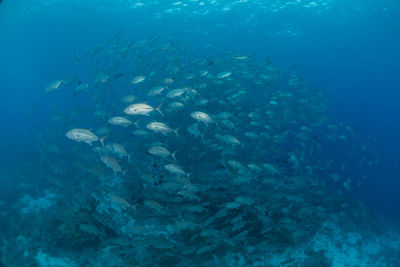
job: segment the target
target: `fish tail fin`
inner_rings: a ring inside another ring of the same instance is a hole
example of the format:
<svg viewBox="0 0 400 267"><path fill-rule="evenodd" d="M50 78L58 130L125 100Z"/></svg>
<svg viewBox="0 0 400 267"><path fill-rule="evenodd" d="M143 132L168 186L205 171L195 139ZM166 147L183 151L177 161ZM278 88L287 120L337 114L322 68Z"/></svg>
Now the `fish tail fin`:
<svg viewBox="0 0 400 267"><path fill-rule="evenodd" d="M104 141L108 136L108 135L105 136L99 139L100 142L103 148L105 148Z"/></svg>
<svg viewBox="0 0 400 267"><path fill-rule="evenodd" d="M140 128L139 123L140 119L138 120L135 122L134 121L134 125L138 128Z"/></svg>
<svg viewBox="0 0 400 267"><path fill-rule="evenodd" d="M179 138L180 137L178 133L178 131L182 128L178 128L174 130L175 135Z"/></svg>
<svg viewBox="0 0 400 267"><path fill-rule="evenodd" d="M161 110L162 104L163 106L164 101L160 103L155 109L158 113L159 112L162 117L164 117L164 114Z"/></svg>
<svg viewBox="0 0 400 267"><path fill-rule="evenodd" d="M176 151L171 154L171 155L175 162L176 160L177 162L176 156L176 152L178 151Z"/></svg>

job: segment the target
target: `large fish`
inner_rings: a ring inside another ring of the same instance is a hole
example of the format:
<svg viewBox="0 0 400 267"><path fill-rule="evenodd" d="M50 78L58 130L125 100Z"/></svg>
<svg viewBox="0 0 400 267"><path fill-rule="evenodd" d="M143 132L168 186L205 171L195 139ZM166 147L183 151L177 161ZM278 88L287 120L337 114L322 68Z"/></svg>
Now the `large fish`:
<svg viewBox="0 0 400 267"><path fill-rule="evenodd" d="M164 134L162 135L167 135L172 132L174 132L179 138L178 132L179 128L175 130L172 129L167 125L163 123L159 122L152 122L146 125L146 127L150 130L154 132Z"/></svg>
<svg viewBox="0 0 400 267"><path fill-rule="evenodd" d="M132 104L125 108L124 112L129 115L140 115L149 116L149 114L155 110L158 111L163 117L163 114L160 109L161 105L155 108L145 103L139 103L135 104Z"/></svg>
<svg viewBox="0 0 400 267"><path fill-rule="evenodd" d="M101 160L105 165L113 170L116 175L118 172L122 172L122 169L120 165L117 160L112 157L108 155L103 155L102 157L101 155Z"/></svg>
<svg viewBox="0 0 400 267"><path fill-rule="evenodd" d="M208 126L208 124L213 123L215 123L215 121L207 114L203 112L199 111L195 111L191 113L190 116L196 120L203 123Z"/></svg>
<svg viewBox="0 0 400 267"><path fill-rule="evenodd" d="M76 128L78 129L73 129L69 131L66 133L66 137L75 141L80 142L84 142L90 145L92 145L92 142L99 141L100 141L103 147L104 147L104 139L107 137L100 138L88 129L82 129Z"/></svg>

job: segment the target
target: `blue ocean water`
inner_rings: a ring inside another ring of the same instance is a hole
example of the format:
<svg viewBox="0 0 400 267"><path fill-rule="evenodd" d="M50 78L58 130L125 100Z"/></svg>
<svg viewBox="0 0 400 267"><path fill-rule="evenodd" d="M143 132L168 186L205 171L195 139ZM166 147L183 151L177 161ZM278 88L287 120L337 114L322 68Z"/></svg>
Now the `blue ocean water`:
<svg viewBox="0 0 400 267"><path fill-rule="evenodd" d="M398 1L342 1L338 0L294 1L62 1L4 1L0 2L0 76L2 125L0 135L2 185L0 197L1 218L1 265L10 266L204 266L397 266L400 261L398 257L398 230L400 223L400 159L398 155L400 130L400 67L400 21ZM147 138L131 137L132 130L146 128L148 117L127 116L139 126L130 125L125 132L106 123L111 116L125 116L120 98L128 93L154 107L160 104L165 118L154 112L149 117L180 129L180 135L153 133ZM67 139L65 133L73 128L85 128L94 132L103 126L110 128L104 145L119 143L127 147L132 159L119 158L123 172L116 172L99 158L111 152L92 152L93 147ZM205 140L193 139L186 130L192 123L189 114L197 109L206 112L217 125L199 126ZM185 104L185 112L169 113L167 91L182 87L194 87L200 94L174 99ZM177 161L167 158L160 161L151 159L142 146L159 142L176 152ZM297 175L300 181L312 179L309 186L289 191L282 185L272 192L267 190L281 184L266 181L266 176L283 181ZM177 175L181 180L168 183L158 177L168 175L164 168L168 164L176 164L192 175ZM160 95L152 99L146 95L147 91L169 75L175 81ZM262 118L263 127L253 131L259 137L247 140L245 132L250 131L251 112ZM302 97L313 103L303 109L275 92L286 92L288 87L298 101ZM217 115L223 110L234 114L234 129L224 128L223 119ZM109 195L121 197L115 200L123 206L104 213ZM308 121L299 115L308 117L313 130L309 137L304 137L299 127ZM146 210L146 200L155 200L168 211ZM248 166L252 163L258 166L268 163L280 170L278 175L266 167L261 172ZM110 75L111 85L100 85L94 81L103 72ZM208 211L188 215L177 207L176 203L189 209L195 207ZM46 93L46 85L57 79L63 80L59 89ZM222 136L236 136L243 145L233 148ZM241 89L247 92L241 103L228 98ZM330 224L329 231L343 239L331 240L321 234L328 231L320 225ZM128 82L138 75L146 75L145 83L135 86ZM163 191L164 186L182 185L186 186L169 195ZM253 197L250 205L232 201L241 196ZM88 92L76 93L75 87L87 81ZM269 70L276 79L270 83L260 76ZM227 80L216 78L223 71L233 72ZM275 101L284 108L275 112L269 101ZM263 196L287 195L276 202ZM246 55L245 61L232 61L234 55ZM294 140L279 141L286 131ZM157 181L143 181L143 171ZM291 79L302 81L294 87L287 86ZM205 82L200 73L206 69L210 74ZM312 210L294 215L294 208ZM316 197L311 194L318 189L326 192ZM207 165L212 156L219 165ZM332 174L340 174L339 182L331 179ZM193 184L199 191L184 191ZM210 106L199 104L203 98L210 102ZM227 104L213 105L217 100L226 100ZM275 132L269 134L265 128L269 124ZM300 168L293 162L304 158ZM112 220L108 216L121 216L120 221ZM284 116L292 111L300 117ZM234 159L244 167L228 163ZM309 195L296 195L309 189ZM129 233L128 227L139 227ZM143 46L137 43L146 40Z"/></svg>

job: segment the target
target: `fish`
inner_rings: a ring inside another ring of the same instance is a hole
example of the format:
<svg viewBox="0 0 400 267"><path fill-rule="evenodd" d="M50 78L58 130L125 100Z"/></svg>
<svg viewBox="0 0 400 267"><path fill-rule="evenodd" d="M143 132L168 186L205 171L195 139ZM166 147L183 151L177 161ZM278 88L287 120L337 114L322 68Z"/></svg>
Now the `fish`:
<svg viewBox="0 0 400 267"><path fill-rule="evenodd" d="M199 111L195 111L191 113L190 116L196 120L203 123L208 126L208 124L213 123L215 123L215 121L207 114L203 112Z"/></svg>
<svg viewBox="0 0 400 267"><path fill-rule="evenodd" d="M46 87L45 91L48 92L52 92L60 89L61 85L63 84L63 80L53 80L55 81L51 81Z"/></svg>
<svg viewBox="0 0 400 267"><path fill-rule="evenodd" d="M274 166L273 165L268 163L264 163L262 166L267 170L267 172L273 175L275 175L279 173L278 169Z"/></svg>
<svg viewBox="0 0 400 267"><path fill-rule="evenodd" d="M186 199L191 200L201 201L200 200L200 199L196 194L189 190L183 189L180 190L176 193Z"/></svg>
<svg viewBox="0 0 400 267"><path fill-rule="evenodd" d="M103 84L108 82L110 78L111 77L107 74L102 72L98 74L95 80L96 83L100 83Z"/></svg>
<svg viewBox="0 0 400 267"><path fill-rule="evenodd" d="M122 170L121 167L117 160L112 157L108 155L102 155L100 159L107 167L112 169L114 172L116 174L123 171Z"/></svg>
<svg viewBox="0 0 400 267"><path fill-rule="evenodd" d="M128 119L124 117L113 117L109 119L108 122L109 123L113 125L121 126L126 127L127 127L133 124L133 122Z"/></svg>
<svg viewBox="0 0 400 267"><path fill-rule="evenodd" d="M126 127L127 127L133 124L132 121L128 120L127 118L121 117L113 117L108 120L109 125L110 124L115 125Z"/></svg>
<svg viewBox="0 0 400 267"><path fill-rule="evenodd" d="M92 145L92 142L99 141L100 141L103 147L104 147L104 139L107 137L100 138L88 129L83 129L77 128L75 129L70 130L66 133L66 137L72 140L79 142L84 142L90 145Z"/></svg>
<svg viewBox="0 0 400 267"><path fill-rule="evenodd" d="M233 59L238 60L245 60L249 58L249 56L242 54L236 54L238 55L234 55L233 58Z"/></svg>
<svg viewBox="0 0 400 267"><path fill-rule="evenodd" d="M205 76L210 72L207 70L200 70L199 73L200 76Z"/></svg>
<svg viewBox="0 0 400 267"><path fill-rule="evenodd" d="M161 146L152 146L148 151L148 153L152 155L161 157L165 158L171 156L176 162L175 153L176 152L172 153L167 149Z"/></svg>
<svg viewBox="0 0 400 267"><path fill-rule="evenodd" d="M166 210L166 208L158 202L154 200L145 199L143 203L148 207L155 210L160 212L161 211Z"/></svg>
<svg viewBox="0 0 400 267"><path fill-rule="evenodd" d="M176 175L170 175L172 176L168 177L169 180L173 180L172 181L182 185L190 185L191 183L189 179L188 180L188 176L183 176L179 174L177 176L176 173L171 173Z"/></svg>
<svg viewBox="0 0 400 267"><path fill-rule="evenodd" d="M165 78L164 81L165 84L170 84L174 83L174 80L170 78Z"/></svg>
<svg viewBox="0 0 400 267"><path fill-rule="evenodd" d="M226 112L222 112L218 114L218 118L223 119L229 119L234 116L230 113L225 111Z"/></svg>
<svg viewBox="0 0 400 267"><path fill-rule="evenodd" d="M169 102L168 106L171 110L175 111L180 110L184 108L184 104L183 104L180 102L175 101L170 103Z"/></svg>
<svg viewBox="0 0 400 267"><path fill-rule="evenodd" d="M222 135L220 138L222 141L230 145L237 146L242 145L242 143L235 137L231 135Z"/></svg>
<svg viewBox="0 0 400 267"><path fill-rule="evenodd" d="M75 88L74 92L77 93L81 92L86 91L89 86L89 84L87 83L81 83Z"/></svg>
<svg viewBox="0 0 400 267"><path fill-rule="evenodd" d="M184 89L176 89L169 91L166 95L167 98L174 98L181 97L184 93L185 95L186 90Z"/></svg>
<svg viewBox="0 0 400 267"><path fill-rule="evenodd" d="M293 244L314 233L313 221L308 217L323 219L333 212L343 220L354 205L345 206L334 196L323 189L326 179L336 187L351 192L361 181L345 173L350 164L342 158L346 139L356 149L355 132L344 125L332 125L325 116L326 101L320 93L303 81L295 68L286 70L249 54L237 54L227 51L220 55L209 45L200 53L183 49L171 36L165 45L157 42L157 36L138 43L124 34L120 34L86 52L89 69L70 84L72 89L94 73L94 78L101 70L108 73L105 83L89 81L90 89L80 95L78 100L87 100L88 105L62 117L58 107L53 114L58 127L91 121L98 130L70 139L93 144L93 149L75 144L69 149L52 145L57 139L43 133L43 137L38 137L38 155L47 160L52 179L66 187L66 193L79 189L79 194L66 203L57 218L84 237L82 245L76 237L73 243L82 246L98 245L88 233L97 233L93 226L108 233L100 238L101 248L105 255L117 255L116 264L138 263L145 266L173 265L182 266L196 265L201 261L203 266L254 265L287 265L282 257L264 257L273 249ZM181 12L194 5L206 6L205 12L211 8L235 8L236 5L221 5L215 2L178 1L168 6L167 11L158 13L158 18L168 12ZM356 159L354 166L368 160L365 155L373 146L372 141L351 154L360 153L364 157ZM77 175L76 179L79 183L62 183L62 177L70 174ZM113 139L104 146L98 145L99 137L108 135ZM289 264L303 266L306 259L295 258ZM290 234L301 218L302 231ZM325 151L337 143L342 147L332 151L332 157ZM338 202L340 208L332 210L330 200ZM132 81L131 73L145 73L147 77L139 75ZM151 7L156 2L142 4ZM61 233L68 238L69 232ZM61 88L69 86L63 82Z"/></svg>
<svg viewBox="0 0 400 267"><path fill-rule="evenodd" d="M150 136L151 133L144 129L136 129L138 130L134 130L132 133L132 135L142 137L146 137Z"/></svg>
<svg viewBox="0 0 400 267"><path fill-rule="evenodd" d="M169 126L164 123L158 122L152 122L148 124L147 123L146 128L154 132L164 134L162 135L167 135L172 132L176 134L177 137L179 137L178 132L179 128L174 130L169 127Z"/></svg>
<svg viewBox="0 0 400 267"><path fill-rule="evenodd" d="M145 76L138 76L134 78L131 83L134 84L138 84L144 82L146 78Z"/></svg>
<svg viewBox="0 0 400 267"><path fill-rule="evenodd" d="M229 129L230 130L232 130L236 128L233 122L227 119L223 119L221 122L222 126L223 126ZM246 133L245 135L247 136Z"/></svg>
<svg viewBox="0 0 400 267"><path fill-rule="evenodd" d="M206 99L201 99L197 101L196 100L196 105L199 106L205 106L210 102Z"/></svg>
<svg viewBox="0 0 400 267"><path fill-rule="evenodd" d="M156 96L162 93L166 88L167 87L161 86L156 86L152 88L147 94L147 96Z"/></svg>
<svg viewBox="0 0 400 267"><path fill-rule="evenodd" d="M226 71L219 73L217 76L217 78L222 79L226 78L230 76L231 76L232 72L228 71Z"/></svg>
<svg viewBox="0 0 400 267"><path fill-rule="evenodd" d="M124 112L129 115L140 115L149 116L149 114L155 110L160 113L160 115L164 116L164 115L160 109L161 105L155 108L145 103L138 103L136 104L132 104L125 108Z"/></svg>
<svg viewBox="0 0 400 267"><path fill-rule="evenodd" d="M119 206L125 209L127 208L131 208L136 209L135 206L131 205L127 200L118 195L114 194L112 194L110 198L111 202L118 205Z"/></svg>
<svg viewBox="0 0 400 267"><path fill-rule="evenodd" d="M130 162L130 156L131 156L127 151L123 145L116 143L111 143L106 146L106 148L114 154L121 158L127 157L129 162Z"/></svg>
<svg viewBox="0 0 400 267"><path fill-rule="evenodd" d="M121 98L121 102L126 103L130 103L136 100L136 97L133 95L125 95L125 96Z"/></svg>
<svg viewBox="0 0 400 267"><path fill-rule="evenodd" d="M181 166L174 164L167 164L163 167L167 170L173 174L185 176L187 176L187 177L191 175L191 173L186 173Z"/></svg>
<svg viewBox="0 0 400 267"><path fill-rule="evenodd" d="M196 123L186 128L187 132L189 133L196 138L198 137L202 137L202 135L198 128L198 123Z"/></svg>

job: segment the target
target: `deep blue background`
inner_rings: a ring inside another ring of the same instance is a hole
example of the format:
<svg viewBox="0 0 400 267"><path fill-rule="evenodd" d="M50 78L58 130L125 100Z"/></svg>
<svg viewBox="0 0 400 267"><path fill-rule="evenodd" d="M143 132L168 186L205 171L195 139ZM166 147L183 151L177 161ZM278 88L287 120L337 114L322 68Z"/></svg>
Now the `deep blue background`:
<svg viewBox="0 0 400 267"><path fill-rule="evenodd" d="M275 62L284 65L297 64L303 67L305 78L314 86L320 88L328 95L330 116L336 121L341 121L349 125L361 135L360 139L368 145L368 135L377 136L378 142L374 145L378 150L379 166L366 171L368 178L363 188L353 193L355 198L360 198L372 208L400 222L400 104L400 14L396 1L363 1L357 4L352 1L333 1L331 10L319 12L308 9L295 9L267 16L257 15L256 10L247 9L240 12L212 13L206 16L191 16L181 13L174 15L163 15L158 20L151 17L155 10L139 9L134 11L114 10L94 11L95 6L80 7L79 15L75 6L68 9L68 3L61 5L50 5L39 10L24 13L20 11L18 3L5 0L0 5L0 88L1 92L0 113L2 118L0 135L1 163L12 161L16 164L31 149L32 139L28 131L40 131L40 127L48 123L49 102L55 99L44 91L46 84L53 79L71 76L74 71L71 64L74 50L80 51L105 40L120 30L125 34L140 40L158 33L184 40L188 39L197 47L208 42L215 43L215 49L231 49L255 54L260 57L272 56ZM32 106L36 109L32 116L27 115ZM242 23L253 13L253 20ZM289 34L289 29L296 34Z"/></svg>

